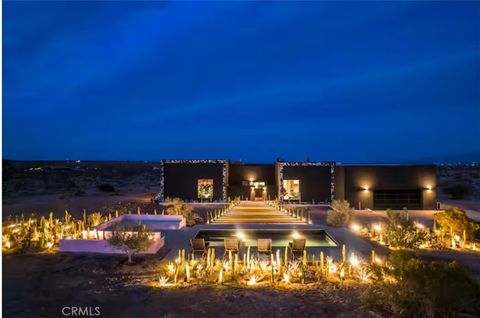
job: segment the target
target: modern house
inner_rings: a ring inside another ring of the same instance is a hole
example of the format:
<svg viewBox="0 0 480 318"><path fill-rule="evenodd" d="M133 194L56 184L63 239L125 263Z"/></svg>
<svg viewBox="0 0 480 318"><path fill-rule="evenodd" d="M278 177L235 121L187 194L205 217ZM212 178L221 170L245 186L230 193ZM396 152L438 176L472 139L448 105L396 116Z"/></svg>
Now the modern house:
<svg viewBox="0 0 480 318"><path fill-rule="evenodd" d="M160 165L161 181L160 200L170 197L177 197L190 201L224 201L238 197L244 200L259 200L279 198L284 201L306 203L329 203L335 199L346 199L353 207L361 209L403 209L436 209L436 166L432 165L351 165L337 164L333 162L292 162L278 161L273 164L255 164L231 163L227 160L163 160Z"/></svg>

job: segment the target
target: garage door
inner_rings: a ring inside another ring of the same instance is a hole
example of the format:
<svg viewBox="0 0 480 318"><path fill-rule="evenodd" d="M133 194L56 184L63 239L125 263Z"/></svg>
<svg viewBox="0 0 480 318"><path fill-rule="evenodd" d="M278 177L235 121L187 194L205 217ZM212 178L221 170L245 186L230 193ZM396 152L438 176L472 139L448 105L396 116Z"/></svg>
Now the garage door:
<svg viewBox="0 0 480 318"><path fill-rule="evenodd" d="M405 208L412 209L421 209L422 204L421 199L421 190L374 190L374 209L401 209Z"/></svg>

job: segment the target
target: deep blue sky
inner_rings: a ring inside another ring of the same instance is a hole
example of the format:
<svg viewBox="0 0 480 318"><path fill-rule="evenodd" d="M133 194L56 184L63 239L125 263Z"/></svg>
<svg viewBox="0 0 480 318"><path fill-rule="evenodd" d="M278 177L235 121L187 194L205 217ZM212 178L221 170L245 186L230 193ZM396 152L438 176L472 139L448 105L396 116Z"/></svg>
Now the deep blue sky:
<svg viewBox="0 0 480 318"><path fill-rule="evenodd" d="M222 158L266 162L282 157L288 160L333 160L345 162L395 162L442 159L480 152L480 3L413 2L327 3L185 3L3 2L3 157L14 159L103 159Z"/></svg>

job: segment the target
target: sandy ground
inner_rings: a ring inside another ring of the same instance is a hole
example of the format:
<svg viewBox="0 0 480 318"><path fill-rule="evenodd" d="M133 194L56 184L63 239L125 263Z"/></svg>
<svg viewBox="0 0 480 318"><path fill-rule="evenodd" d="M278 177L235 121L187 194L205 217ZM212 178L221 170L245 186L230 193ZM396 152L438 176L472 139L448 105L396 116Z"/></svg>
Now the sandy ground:
<svg viewBox="0 0 480 318"><path fill-rule="evenodd" d="M150 193L134 192L122 195L112 195L101 193L94 193L89 196L61 198L57 195L41 195L28 197L18 198L3 203L3 216L19 214L23 213L27 215L31 213L35 213L41 215L45 215L52 211L57 216L62 216L65 210L67 210L76 217L81 217L85 208L88 212L99 211L103 211L105 207L112 206L128 202L138 205L146 204L150 202Z"/></svg>
<svg viewBox="0 0 480 318"><path fill-rule="evenodd" d="M100 306L101 317L213 317L235 316L240 317L358 317L383 316L361 310L358 296L361 290L351 288L328 285L288 290L268 287L256 288L223 288L215 286L161 289L152 285L156 281L159 262L179 246L188 246L188 239L196 233L196 228L191 228L182 233L168 236L167 245L156 255L138 258L135 266L125 265L123 257L90 255L43 254L9 255L3 257L3 316L8 317L62 317L61 311L63 306ZM136 210L137 205L152 212L155 207L150 201L151 195L158 190L156 163L146 164L116 164L112 167L87 162L79 171L38 173L34 172L10 173L11 179L6 180L2 205L4 219L8 214L25 213L48 214L51 210L60 217L66 209L79 218L84 208L88 211L106 211L117 208ZM349 233L348 229L326 228L326 207L310 207L313 222L325 227L339 243L368 251L372 248L383 249L365 239ZM480 254L447 251L418 252L418 256L427 259L449 261L456 260L478 278L480 278ZM455 172L446 169L441 175L441 186L457 182L457 175L472 181L472 185L477 185L478 173L473 176L470 170ZM480 200L464 201L443 200L448 206L457 206L466 210L470 217L480 221ZM355 211L354 221L364 224L373 223L386 217L383 211ZM431 224L434 211L411 211L411 217L427 225ZM85 194L76 197L65 193L63 186L73 180L76 189L84 190ZM98 191L95 186L103 183L113 184L117 190L114 195ZM215 204L194 205L195 212L203 216L210 210L218 208ZM25 163L23 169L29 167L31 163Z"/></svg>
<svg viewBox="0 0 480 318"><path fill-rule="evenodd" d="M101 317L256 317L379 317L377 315L362 309L358 297L363 287L342 287L329 283L319 287L308 286L288 290L270 287L248 288L207 286L183 288L160 288L155 285L161 255L137 258L134 266L124 264L124 257L82 255L44 254L36 255L5 256L3 262L4 291L3 306L3 317L61 317L61 311L64 306L100 306Z"/></svg>

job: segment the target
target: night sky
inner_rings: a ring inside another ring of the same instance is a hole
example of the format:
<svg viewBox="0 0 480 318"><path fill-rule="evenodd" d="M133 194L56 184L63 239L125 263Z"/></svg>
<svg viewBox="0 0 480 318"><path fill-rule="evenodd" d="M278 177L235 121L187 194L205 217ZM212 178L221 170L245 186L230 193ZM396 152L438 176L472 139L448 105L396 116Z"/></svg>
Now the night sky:
<svg viewBox="0 0 480 318"><path fill-rule="evenodd" d="M248 162L273 162L278 156L288 160L333 160L341 162L392 162L437 161L480 154L480 3L412 2L332 3L214 3L123 3L3 2L3 158L18 159L148 160L197 158L242 159Z"/></svg>

